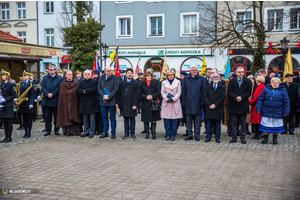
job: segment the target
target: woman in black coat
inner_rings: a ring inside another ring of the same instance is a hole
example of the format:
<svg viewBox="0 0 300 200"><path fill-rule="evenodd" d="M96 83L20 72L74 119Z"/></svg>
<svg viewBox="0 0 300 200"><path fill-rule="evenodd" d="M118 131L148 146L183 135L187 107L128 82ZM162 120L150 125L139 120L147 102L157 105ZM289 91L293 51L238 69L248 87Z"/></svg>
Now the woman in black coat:
<svg viewBox="0 0 300 200"><path fill-rule="evenodd" d="M143 82L141 85L141 92L140 92L142 99L142 104L141 121L143 121L146 132L146 134L145 138L148 139L149 137L149 122L151 122L151 127L152 139L156 139L155 133L156 125L156 121L161 120L159 111L151 111L152 100L157 101L160 95L159 84L159 82L153 80L153 74L150 72L146 71L143 78Z"/></svg>
<svg viewBox="0 0 300 200"><path fill-rule="evenodd" d="M12 136L12 131L13 127L12 122L12 116L14 104L14 99L17 98L16 89L15 85L11 80L10 75L10 71L8 70L2 70L1 75L2 83L0 87L2 95L0 95L0 116L4 126L5 137L0 143L7 143L12 141L11 134Z"/></svg>

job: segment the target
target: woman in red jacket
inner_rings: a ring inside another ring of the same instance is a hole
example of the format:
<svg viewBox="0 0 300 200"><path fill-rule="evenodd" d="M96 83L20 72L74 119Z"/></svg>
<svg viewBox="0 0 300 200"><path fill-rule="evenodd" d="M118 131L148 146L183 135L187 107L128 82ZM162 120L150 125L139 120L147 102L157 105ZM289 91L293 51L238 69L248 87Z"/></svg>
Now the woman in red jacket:
<svg viewBox="0 0 300 200"><path fill-rule="evenodd" d="M258 76L256 79L257 88L256 88L252 98L249 101L249 102L252 106L251 114L250 118L250 122L254 128L255 135L251 138L253 139L257 139L258 140L262 138L262 135L259 130L259 126L261 122L262 115L260 113L256 113L256 105L260 95L264 89L265 87L264 82L265 84L265 78L262 76Z"/></svg>

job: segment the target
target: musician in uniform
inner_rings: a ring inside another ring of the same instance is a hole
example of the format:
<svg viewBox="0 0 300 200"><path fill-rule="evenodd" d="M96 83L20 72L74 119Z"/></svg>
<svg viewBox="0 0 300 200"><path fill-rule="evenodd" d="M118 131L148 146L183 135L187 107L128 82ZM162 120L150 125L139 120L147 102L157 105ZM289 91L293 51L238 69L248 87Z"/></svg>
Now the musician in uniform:
<svg viewBox="0 0 300 200"><path fill-rule="evenodd" d="M1 141L0 142L1 143L7 143L12 141L12 138L11 138L13 126L12 123L12 118L14 103L14 99L17 98L16 89L15 85L11 80L10 76L10 72L9 70L5 70L3 69L1 73L2 85L1 83L0 102L0 117L4 125L5 138Z"/></svg>
<svg viewBox="0 0 300 200"><path fill-rule="evenodd" d="M18 117L18 121L20 125L17 129L18 130L24 130L23 123L23 119L21 114L17 112ZM16 90L18 98L20 95L20 86L22 82L23 78L23 76L21 77L19 77L19 81L16 85Z"/></svg>
<svg viewBox="0 0 300 200"><path fill-rule="evenodd" d="M65 73L60 67L57 72L57 74L63 78L65 81Z"/></svg>
<svg viewBox="0 0 300 200"><path fill-rule="evenodd" d="M78 81L78 82L82 80L84 80L84 78L82 76L82 72L78 70L77 70L75 74L76 74L76 81Z"/></svg>
<svg viewBox="0 0 300 200"><path fill-rule="evenodd" d="M37 100L38 102L37 98L39 94L40 91L39 91L38 87L32 87L34 88L34 92L33 96L34 100L34 104L33 104L34 106L32 116L32 121L34 122L36 120L37 114ZM32 73L31 72L30 79L29 81L33 84L31 85L36 86L40 84L39 81L34 78L34 74Z"/></svg>

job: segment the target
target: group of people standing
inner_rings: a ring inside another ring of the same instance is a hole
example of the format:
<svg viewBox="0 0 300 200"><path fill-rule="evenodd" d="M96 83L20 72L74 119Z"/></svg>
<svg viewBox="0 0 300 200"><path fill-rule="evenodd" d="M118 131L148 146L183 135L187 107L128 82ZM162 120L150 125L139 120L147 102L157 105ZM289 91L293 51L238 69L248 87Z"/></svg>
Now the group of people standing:
<svg viewBox="0 0 300 200"><path fill-rule="evenodd" d="M156 123L162 119L164 123L166 140L174 141L181 121L181 125L186 125L186 140L193 140L200 141L200 135L201 123L204 115L206 142L210 142L213 134L217 143L220 143L222 120L228 127L228 133L232 138L229 143L235 143L239 134L241 143L246 144L246 134L249 130L249 123L252 124L253 139L262 139L262 144L267 143L269 133L273 133L273 145L278 143L277 137L279 133L287 133L294 134L296 105L300 99L296 93L300 95L299 84L293 82L293 75L289 74L285 76L286 83L282 84L279 78L266 76L266 71L261 69L256 77L250 76L244 77L244 68L238 67L230 73L228 81L222 79L217 69L206 68L206 76L200 76L196 65L190 66L190 73L180 72L180 78L177 78L175 69L170 69L164 74L165 78L159 82L153 75L153 69L148 69L144 74L139 72L139 78L133 79L134 73L131 68L127 69L122 77L113 76L113 71L109 66L105 67L103 74L98 70L85 70L82 77L81 72L76 72L76 79L74 79L73 72L69 69L62 76L54 65L50 65L42 80L40 93L36 96L36 89L29 80L30 72L24 71L20 89L19 100L16 91L15 84L11 82L9 70L1 70L2 79L0 102L0 116L4 125L5 137L1 142L11 142L12 125L11 121L14 98L18 103L18 112L22 114L24 122L25 138L31 137L32 115L35 101L42 99L43 116L45 123L45 136L50 135L52 130L52 120L54 120L54 133L58 136L60 127L65 135L79 135L85 137L93 138L95 134L99 134L101 139L109 136L109 126L111 130L111 139L116 139L116 109L119 109L124 119L124 134L122 138L135 138L136 117L141 108L141 120L144 124L145 138L156 139Z"/></svg>

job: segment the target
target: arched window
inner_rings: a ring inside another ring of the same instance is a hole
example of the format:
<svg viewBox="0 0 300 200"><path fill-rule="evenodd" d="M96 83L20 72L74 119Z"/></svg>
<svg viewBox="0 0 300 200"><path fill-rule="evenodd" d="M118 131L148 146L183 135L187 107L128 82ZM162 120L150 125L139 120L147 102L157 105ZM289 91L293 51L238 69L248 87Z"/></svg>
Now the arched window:
<svg viewBox="0 0 300 200"><path fill-rule="evenodd" d="M123 70L127 70L125 69L132 68L133 70L133 66L132 64L127 58L119 57L118 57L120 69ZM112 66L114 62L110 64L111 68Z"/></svg>
<svg viewBox="0 0 300 200"><path fill-rule="evenodd" d="M185 59L181 65L180 69L180 73L181 71L190 72L190 66L193 64L195 64L200 72L202 64L202 62L203 60L201 58L197 57L190 57L186 59Z"/></svg>
<svg viewBox="0 0 300 200"><path fill-rule="evenodd" d="M280 74L281 76L282 77L284 69L284 65L286 58L286 56L283 61L283 56L279 56L279 57L274 58L270 63L268 67L268 71L269 73L272 69L276 74ZM296 72L298 71L298 69L300 66L296 59L295 60L292 56L293 71Z"/></svg>
<svg viewBox="0 0 300 200"><path fill-rule="evenodd" d="M163 65L163 59L158 57L152 57L154 58L150 58L145 64L144 69L144 73L147 69L152 68L154 71L154 75L156 75L157 79L160 80L160 77Z"/></svg>
<svg viewBox="0 0 300 200"><path fill-rule="evenodd" d="M245 76L247 76L251 74L251 67L252 63L251 62L248 58L241 56L236 56L238 57L234 57L230 59L231 69L231 71L235 71L236 68L240 66L244 68L244 72Z"/></svg>

